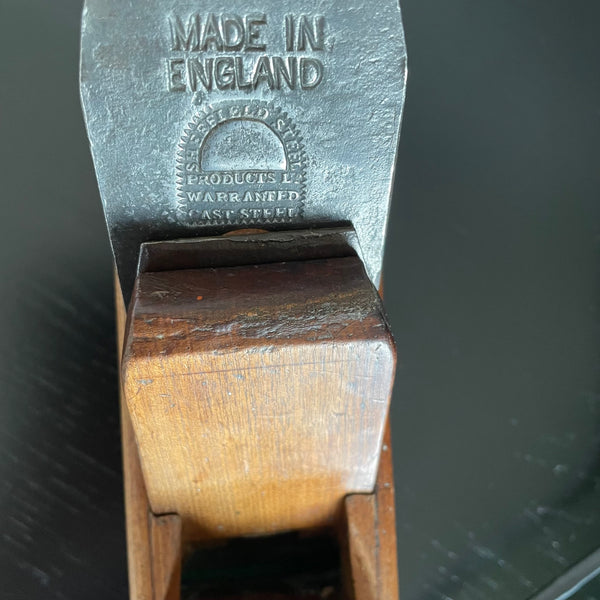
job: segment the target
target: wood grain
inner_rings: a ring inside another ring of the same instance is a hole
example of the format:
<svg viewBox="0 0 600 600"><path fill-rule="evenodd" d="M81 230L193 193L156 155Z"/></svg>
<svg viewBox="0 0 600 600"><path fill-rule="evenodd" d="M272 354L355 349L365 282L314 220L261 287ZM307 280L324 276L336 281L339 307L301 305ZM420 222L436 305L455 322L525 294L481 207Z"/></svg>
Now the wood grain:
<svg viewBox="0 0 600 600"><path fill-rule="evenodd" d="M393 341L384 319L380 301L357 257L242 267L141 274L136 285L123 361L123 388L138 443L147 492L154 514L179 513L186 539L226 538L332 525L339 516L345 495L374 489L395 364Z"/></svg>
<svg viewBox="0 0 600 600"><path fill-rule="evenodd" d="M129 588L130 600L177 600L180 596L181 550L181 518L177 515L158 516L152 513L148 499L133 428L126 404L121 393L121 418L127 545ZM118 278L115 274L115 301L117 316L117 333L118 355L121 360L126 322L126 315Z"/></svg>
<svg viewBox="0 0 600 600"><path fill-rule="evenodd" d="M399 595L397 568L397 542L395 516L394 489L390 428L387 424L376 488L373 494L358 494L347 497L345 501L345 521L343 525L342 544L345 597L349 600L366 600L397 599Z"/></svg>
<svg viewBox="0 0 600 600"><path fill-rule="evenodd" d="M128 409L121 389L121 426L123 457L124 485L129 584L131 600L154 600L152 580L152 557L149 527L149 521L151 514L146 489L139 459L138 451ZM117 346L119 362L122 358L122 351L125 333L126 315L119 280L115 272L115 303L117 315Z"/></svg>
<svg viewBox="0 0 600 600"><path fill-rule="evenodd" d="M151 516L150 521L150 534L152 553L152 576L154 596L155 600L179 600L181 593L182 547L181 534L181 518L177 515L166 515L157 517Z"/></svg>
<svg viewBox="0 0 600 600"><path fill-rule="evenodd" d="M308 261L311 273L317 277L310 286L286 285L285 277L271 290L269 301L262 300L265 282L256 276L256 266L249 270L254 287L244 283L245 301L233 303L232 299L240 290L231 285L231 273L226 287L218 288L218 277L213 281L215 290L221 290L212 305L204 304L204 310L212 314L213 322L193 331L205 342L211 331L231 333L231 324L240 325L240 314L246 319L242 331L233 344L231 339L214 355L232 361L227 346L236 351L257 347L256 319L271 332L263 338L288 345L312 348L313 361L298 357L305 362L327 366L326 360L314 361L314 346L363 342L377 329L385 330L383 337L393 350L379 301L372 288L356 286L357 281L365 283L356 259L345 259L347 268L360 276L351 282L342 268L337 278L331 270L321 273L314 265L325 261ZM393 599L398 597L395 521L389 426L386 427L374 494L350 494L339 502L343 509L329 519L331 524L337 517L340 525L345 578L343 597L349 600ZM151 511L128 407L123 401L123 425L131 599L175 600L180 597L182 521L178 514L158 516ZM206 296L197 293L194 302L189 302L190 291L197 291L197 281L181 283L182 274L167 273L167 278L159 282L153 275L148 278L150 285L146 307L154 308L153 317L143 319L146 326L156 323L156 339L169 339L166 322L180 326L185 319L190 319L189 309L198 314L198 302L204 302ZM124 310L119 306L119 340L124 336ZM275 363L257 366L256 371L265 370L271 377ZM177 311L162 302L170 297L176 300ZM315 293L319 289L322 295L312 296L312 305L301 292ZM265 268L272 276L282 269L280 265ZM231 305L238 311L226 315L228 294ZM304 271L299 263L290 268L297 275ZM332 297L340 304L339 313L332 309ZM138 342L148 342L148 330L144 329L145 336L140 336ZM257 300L255 307L248 312L249 300ZM339 398L343 389L338 386L333 396ZM299 290L291 302L290 290ZM301 377L296 386L305 387L305 382ZM277 333L282 327L285 333L278 337ZM262 303L262 314L255 310ZM130 328L136 321L131 314ZM152 348L145 358L154 356ZM295 375L291 372L287 388ZM339 363L332 363L334 370L339 368ZM174 287L172 277L179 281ZM339 284L346 280L347 288ZM141 314L149 317L146 309Z"/></svg>

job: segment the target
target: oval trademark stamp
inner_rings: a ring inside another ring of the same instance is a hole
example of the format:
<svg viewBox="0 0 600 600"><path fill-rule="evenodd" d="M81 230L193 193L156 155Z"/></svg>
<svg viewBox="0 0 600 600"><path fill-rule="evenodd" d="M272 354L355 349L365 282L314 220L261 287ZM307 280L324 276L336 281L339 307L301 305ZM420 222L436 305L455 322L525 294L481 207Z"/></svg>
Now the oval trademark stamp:
<svg viewBox="0 0 600 600"><path fill-rule="evenodd" d="M194 226L213 226L287 223L299 220L302 216L305 197L306 157L301 138L290 118L280 109L266 102L254 101L231 101L212 105L195 116L185 129L178 147L176 171L178 209L187 224Z"/></svg>

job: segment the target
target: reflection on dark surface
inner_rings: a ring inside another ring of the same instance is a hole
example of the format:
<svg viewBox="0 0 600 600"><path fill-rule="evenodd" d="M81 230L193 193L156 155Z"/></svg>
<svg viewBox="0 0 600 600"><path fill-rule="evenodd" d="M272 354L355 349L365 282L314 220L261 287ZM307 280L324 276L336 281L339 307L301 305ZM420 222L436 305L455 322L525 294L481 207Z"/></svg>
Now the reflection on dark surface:
<svg viewBox="0 0 600 600"><path fill-rule="evenodd" d="M596 33L600 7L594 3L571 5L553 1L520 3L404 2L410 75L399 167L399 189L391 225L387 273L387 302L399 346L401 364L394 413L401 580L405 598L527 598L565 569L600 545L600 401L598 382L599 330L598 252L600 217L597 137L600 82L594 73L600 47Z"/></svg>
<svg viewBox="0 0 600 600"><path fill-rule="evenodd" d="M0 596L9 600L44 598L102 600L126 598L127 585L115 357L110 254L106 244L102 215L86 146L77 93L77 42L80 2L0 1L0 45L3 58L0 91L0 163L2 167L2 219L0 277L2 284L0 320L0 491Z"/></svg>
<svg viewBox="0 0 600 600"><path fill-rule="evenodd" d="M598 152L600 80L597 75L599 4L545 0L489 3L439 0L403 1L410 73L397 185L387 253L386 301L398 343L401 366L392 414L397 492L400 572L403 600L525 600L600 545L599 253L600 223ZM3 597L120 600L127 595L110 256L78 102L76 81L80 1L2 0L0 43L5 60L0 95L0 155L3 171L1 295L0 570ZM596 579L575 595L578 600L600 599L600 582Z"/></svg>
<svg viewBox="0 0 600 600"><path fill-rule="evenodd" d="M573 597L585 588L585 593L589 594L595 584L599 583L598 579L600 575L600 548L599 548L577 563L571 566L546 587L538 592L529 600L565 600Z"/></svg>

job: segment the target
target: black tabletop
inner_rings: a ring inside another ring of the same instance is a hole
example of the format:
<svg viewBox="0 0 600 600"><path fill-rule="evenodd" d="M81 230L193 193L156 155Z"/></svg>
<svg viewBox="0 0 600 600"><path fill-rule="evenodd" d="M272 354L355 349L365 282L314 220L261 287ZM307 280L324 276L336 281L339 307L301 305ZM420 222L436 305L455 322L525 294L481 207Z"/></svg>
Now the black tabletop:
<svg viewBox="0 0 600 600"><path fill-rule="evenodd" d="M409 82L386 264L386 303L398 343L400 366L392 410L402 600L525 600L600 546L600 281L600 159L600 35L600 3L582 0L496 0L403 0L409 59ZM2 179L0 335L0 597L8 599L119 600L127 598L127 585L118 410L111 258L78 99L79 0L0 0L0 160ZM600 580L593 580L575 595L578 600L600 599Z"/></svg>

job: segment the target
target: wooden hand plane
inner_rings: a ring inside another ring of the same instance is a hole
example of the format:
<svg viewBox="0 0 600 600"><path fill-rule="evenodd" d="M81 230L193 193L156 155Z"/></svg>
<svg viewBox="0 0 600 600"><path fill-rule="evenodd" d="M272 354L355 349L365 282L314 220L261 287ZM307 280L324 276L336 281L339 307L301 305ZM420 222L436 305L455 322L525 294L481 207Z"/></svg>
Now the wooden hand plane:
<svg viewBox="0 0 600 600"><path fill-rule="evenodd" d="M81 92L86 122L114 257L121 384L121 402L130 596L134 600L323 598L357 600L394 600L398 596L393 478L388 412L395 367L395 349L380 297L382 256L405 87L405 48L398 0L385 0L374 5L357 0L274 2L162 0L85 0L82 25Z"/></svg>

